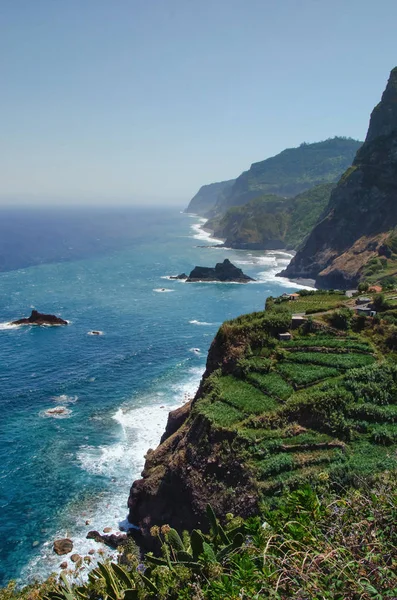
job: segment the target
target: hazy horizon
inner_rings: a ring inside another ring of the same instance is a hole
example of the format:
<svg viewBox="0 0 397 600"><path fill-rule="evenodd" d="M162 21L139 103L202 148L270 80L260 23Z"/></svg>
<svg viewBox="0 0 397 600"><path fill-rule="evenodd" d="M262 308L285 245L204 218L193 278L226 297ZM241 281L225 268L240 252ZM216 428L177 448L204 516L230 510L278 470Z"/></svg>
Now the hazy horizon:
<svg viewBox="0 0 397 600"><path fill-rule="evenodd" d="M162 4L131 0L110 3L106 0L69 1L61 4L48 0L24 1L3 4L0 10L2 94L0 100L2 118L0 206L19 205L173 205L183 208L202 185L236 177L253 163L305 142L316 142L339 135L364 140L371 111L381 97L396 56L394 22L397 15L397 4L389 0L380 0L375 5L361 1L322 3L312 0L285 0L277 4L258 0L204 0L199 4L191 0L169 0Z"/></svg>

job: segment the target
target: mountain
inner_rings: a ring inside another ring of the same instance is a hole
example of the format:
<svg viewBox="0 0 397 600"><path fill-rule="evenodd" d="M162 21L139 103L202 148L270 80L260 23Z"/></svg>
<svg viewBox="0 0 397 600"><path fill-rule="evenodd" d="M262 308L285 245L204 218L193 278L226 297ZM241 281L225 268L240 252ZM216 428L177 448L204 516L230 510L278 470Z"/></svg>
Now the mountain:
<svg viewBox="0 0 397 600"><path fill-rule="evenodd" d="M218 201L215 207L215 213L224 214L228 208L244 204L257 197L269 194L291 197L320 184L336 182L346 169L350 166L355 155L362 142L349 138L335 137L318 143L303 143L297 148L286 149L279 154L263 161L252 164L249 170L241 174L234 183Z"/></svg>
<svg viewBox="0 0 397 600"><path fill-rule="evenodd" d="M250 201L245 205L231 208L220 218L210 219L205 226L213 230L215 237L225 239L225 246L242 249L296 249L310 232L321 216L328 203L334 184L322 184L304 192L293 198L285 198L275 195L265 195Z"/></svg>
<svg viewBox="0 0 397 600"><path fill-rule="evenodd" d="M337 287L344 288L356 285L359 281L375 274L378 279L397 273L396 237L394 229L397 225L397 67L391 71L389 80L380 102L373 110L365 142L358 151L351 167L345 172L331 196L326 216L313 230L307 240L286 269L281 275L288 277L307 277L315 279L318 287Z"/></svg>
<svg viewBox="0 0 397 600"><path fill-rule="evenodd" d="M187 213L192 213L204 216L214 207L217 202L219 197L223 195L233 184L235 180L231 180L214 183L202 186L197 193L191 200L185 211Z"/></svg>

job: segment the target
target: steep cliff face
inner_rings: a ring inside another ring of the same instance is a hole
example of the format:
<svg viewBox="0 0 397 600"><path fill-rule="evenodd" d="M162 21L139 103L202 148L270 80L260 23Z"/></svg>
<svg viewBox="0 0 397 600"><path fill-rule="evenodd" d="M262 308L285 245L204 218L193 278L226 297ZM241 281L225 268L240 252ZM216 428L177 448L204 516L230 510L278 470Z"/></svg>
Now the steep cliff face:
<svg viewBox="0 0 397 600"><path fill-rule="evenodd" d="M205 216L212 209L222 196L233 184L235 180L229 180L227 181L218 182L202 186L195 196L191 200L185 212L197 214L201 216Z"/></svg>
<svg viewBox="0 0 397 600"><path fill-rule="evenodd" d="M348 287L357 283L361 277L364 267L369 260L378 255L386 239L397 224L397 67L391 73L386 89L380 102L372 112L368 133L364 144L358 151L352 165L341 178L330 199L327 215L313 230L307 241L282 274L288 277L307 277L316 279L318 287Z"/></svg>

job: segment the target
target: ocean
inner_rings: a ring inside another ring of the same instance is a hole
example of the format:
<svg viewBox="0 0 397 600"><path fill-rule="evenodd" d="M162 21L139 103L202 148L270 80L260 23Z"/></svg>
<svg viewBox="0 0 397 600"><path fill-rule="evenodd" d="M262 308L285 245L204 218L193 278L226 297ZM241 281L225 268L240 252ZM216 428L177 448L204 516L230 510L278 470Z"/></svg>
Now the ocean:
<svg viewBox="0 0 397 600"><path fill-rule="evenodd" d="M100 546L84 537L91 528L101 531L106 525L117 532L126 520L129 488L142 470L146 450L157 445L166 423L168 411L181 405L194 394L204 370L208 348L221 322L241 314L263 309L266 297L298 289L298 285L275 276L292 258L285 252L251 252L209 247L215 242L200 228L205 220L170 209L37 209L0 211L0 432L0 586L13 578L24 584L57 571L63 559L52 551L54 538L71 536L75 551L83 555L94 547L96 558ZM213 266L226 257L258 281L247 284L191 283L169 280L168 276L190 271L195 265ZM66 327L14 327L9 321L28 315L33 307L42 312L57 314L70 321ZM62 415L47 412L59 405L66 409ZM92 330L102 331L104 335L89 335Z"/></svg>

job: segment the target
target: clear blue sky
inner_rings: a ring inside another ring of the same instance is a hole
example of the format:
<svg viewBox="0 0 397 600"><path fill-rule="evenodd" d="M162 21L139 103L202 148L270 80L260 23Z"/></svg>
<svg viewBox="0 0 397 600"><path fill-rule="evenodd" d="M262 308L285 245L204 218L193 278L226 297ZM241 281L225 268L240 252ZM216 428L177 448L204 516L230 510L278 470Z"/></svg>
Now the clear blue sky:
<svg viewBox="0 0 397 600"><path fill-rule="evenodd" d="M379 100L391 69L397 65L397 1L389 0L2 0L0 4L0 120L0 195L3 200L28 196L34 201L59 202L63 199L103 202L117 201L186 203L202 184L234 177L254 163L286 148L340 134L364 139L371 109Z"/></svg>

